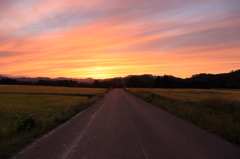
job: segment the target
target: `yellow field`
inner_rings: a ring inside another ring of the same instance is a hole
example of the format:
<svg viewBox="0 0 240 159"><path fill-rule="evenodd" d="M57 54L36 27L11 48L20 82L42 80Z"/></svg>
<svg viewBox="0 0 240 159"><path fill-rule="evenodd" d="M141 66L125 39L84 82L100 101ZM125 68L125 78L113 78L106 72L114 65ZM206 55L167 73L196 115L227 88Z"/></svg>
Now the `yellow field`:
<svg viewBox="0 0 240 159"><path fill-rule="evenodd" d="M240 90L235 90L217 89L169 89L151 88L132 88L128 90L132 92L150 92L155 93L161 96L165 97L169 99L184 101L200 101L205 99L214 98L225 98L231 100L239 101L240 103Z"/></svg>
<svg viewBox="0 0 240 159"><path fill-rule="evenodd" d="M67 94L101 94L106 92L106 89L102 88L87 88L69 87L64 87L46 86L39 86L33 85L35 86L27 85L0 85L0 93L44 93L48 94L46 93Z"/></svg>

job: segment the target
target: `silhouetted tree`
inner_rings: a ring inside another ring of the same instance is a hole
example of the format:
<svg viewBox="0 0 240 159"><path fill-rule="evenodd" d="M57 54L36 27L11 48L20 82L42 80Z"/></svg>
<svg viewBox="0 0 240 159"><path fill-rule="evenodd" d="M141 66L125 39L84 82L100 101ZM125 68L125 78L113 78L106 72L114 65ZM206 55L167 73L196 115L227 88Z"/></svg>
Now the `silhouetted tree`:
<svg viewBox="0 0 240 159"><path fill-rule="evenodd" d="M8 78L2 78L0 81L1 84L11 84L15 85L18 84L18 81L14 79Z"/></svg>
<svg viewBox="0 0 240 159"><path fill-rule="evenodd" d="M127 83L127 86L130 87L134 87L139 88L137 87L142 87L142 85L138 78L134 76L132 76Z"/></svg>
<svg viewBox="0 0 240 159"><path fill-rule="evenodd" d="M170 83L169 76L165 75L164 75L162 80L163 82L163 88L170 88Z"/></svg>
<svg viewBox="0 0 240 159"><path fill-rule="evenodd" d="M115 88L119 88L124 87L122 78L115 78L113 79L112 79L110 83L111 83L111 87Z"/></svg>
<svg viewBox="0 0 240 159"><path fill-rule="evenodd" d="M154 87L157 88L161 88L162 86L162 78L158 76L155 80L154 83Z"/></svg>
<svg viewBox="0 0 240 159"><path fill-rule="evenodd" d="M78 87L91 87L91 85L87 83L82 82L78 84Z"/></svg>
<svg viewBox="0 0 240 159"><path fill-rule="evenodd" d="M101 85L101 82L97 80L95 80L93 84L92 82L92 87L96 88L100 88L101 87L100 83Z"/></svg>

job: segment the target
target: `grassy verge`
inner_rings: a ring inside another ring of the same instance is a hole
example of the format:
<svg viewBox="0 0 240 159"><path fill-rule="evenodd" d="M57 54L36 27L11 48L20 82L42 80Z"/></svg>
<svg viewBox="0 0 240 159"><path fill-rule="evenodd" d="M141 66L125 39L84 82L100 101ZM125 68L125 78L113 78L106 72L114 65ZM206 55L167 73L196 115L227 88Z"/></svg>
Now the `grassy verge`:
<svg viewBox="0 0 240 159"><path fill-rule="evenodd" d="M190 122L196 125L220 136L224 138L230 142L235 144L240 145L240 90L212 90L190 89L127 89L127 91L162 109L167 111Z"/></svg>
<svg viewBox="0 0 240 159"><path fill-rule="evenodd" d="M50 87L44 88L36 86L31 86L31 91L38 92L44 89L45 93L46 92L56 91L53 93L62 93L60 90L64 90L70 94L73 93L84 93L89 92L96 95L89 97L84 96L64 95L25 94L19 94L22 88L23 92L30 91L30 90L26 90L26 86L17 86L18 92L14 93L8 93L16 91L11 86L7 91L7 93L3 93L1 89L0 100L0 158L5 158L15 151L20 147L26 143L30 142L36 137L52 129L62 123L68 120L73 116L87 107L93 104L97 100L103 97L103 95L106 91L106 89L94 89L88 88L88 91L86 88L82 89L62 88L57 88L58 90L53 90L57 87Z"/></svg>

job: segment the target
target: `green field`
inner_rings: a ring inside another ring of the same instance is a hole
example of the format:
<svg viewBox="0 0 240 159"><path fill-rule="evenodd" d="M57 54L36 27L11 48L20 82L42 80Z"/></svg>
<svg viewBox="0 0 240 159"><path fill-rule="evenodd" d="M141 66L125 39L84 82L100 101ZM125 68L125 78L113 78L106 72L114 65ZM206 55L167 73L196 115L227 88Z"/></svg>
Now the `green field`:
<svg viewBox="0 0 240 159"><path fill-rule="evenodd" d="M224 138L230 142L235 144L240 145L240 90L202 89L161 89L139 88L128 88L127 91L162 109L167 111L188 121L196 125L220 136Z"/></svg>
<svg viewBox="0 0 240 159"><path fill-rule="evenodd" d="M71 118L71 117L95 102L96 100L100 99L107 90L106 89L86 88L57 87L35 86L26 86L0 85L0 153L0 158L4 158L13 152L18 148L27 142L30 142L35 137L45 132L50 130L58 125ZM91 94L91 97L83 96L78 95L81 94ZM60 95L49 95L49 93L58 94L62 94ZM40 94L34 94L36 93L42 93ZM67 95L61 95L66 93Z"/></svg>

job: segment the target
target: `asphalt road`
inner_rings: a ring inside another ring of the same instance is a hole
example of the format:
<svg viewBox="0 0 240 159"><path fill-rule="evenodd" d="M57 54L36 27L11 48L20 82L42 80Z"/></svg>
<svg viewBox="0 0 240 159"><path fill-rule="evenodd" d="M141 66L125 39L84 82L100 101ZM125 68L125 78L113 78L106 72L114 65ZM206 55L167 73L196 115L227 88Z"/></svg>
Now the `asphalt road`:
<svg viewBox="0 0 240 159"><path fill-rule="evenodd" d="M115 89L109 93L102 99L73 118L71 120L55 129L28 146L14 156L15 159L139 159L143 158L150 159L240 159L240 148L233 145L216 136L162 110L145 102L138 98L120 89Z"/></svg>

